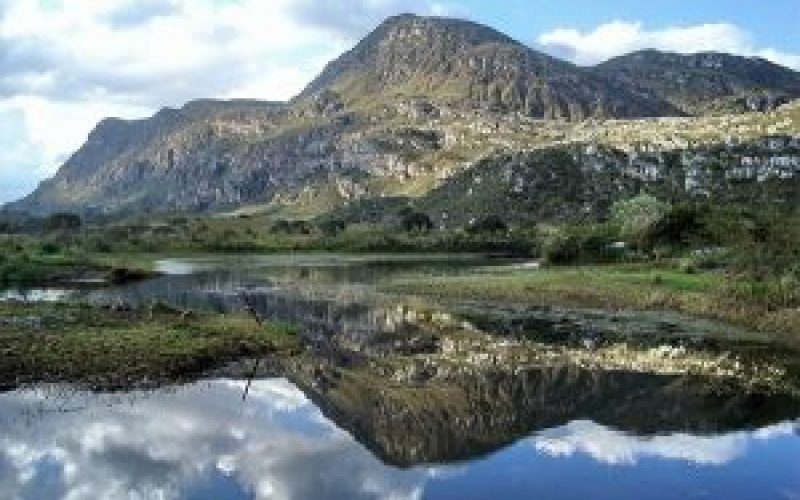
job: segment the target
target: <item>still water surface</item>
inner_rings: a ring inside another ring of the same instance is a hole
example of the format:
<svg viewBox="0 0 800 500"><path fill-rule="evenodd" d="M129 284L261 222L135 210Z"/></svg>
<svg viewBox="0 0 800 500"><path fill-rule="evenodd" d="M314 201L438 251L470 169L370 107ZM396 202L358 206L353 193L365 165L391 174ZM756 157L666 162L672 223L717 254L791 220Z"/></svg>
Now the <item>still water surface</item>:
<svg viewBox="0 0 800 500"><path fill-rule="evenodd" d="M792 396L718 399L702 379L568 367L552 367L518 372L489 372L448 380L449 399L424 401L420 409L410 398L408 408L370 398L375 387L352 386L365 400L347 404L321 389L278 377L253 380L244 399L246 380L216 377L184 386L116 394L94 394L62 386L30 388L0 395L0 498L45 499L153 498L184 499L485 499L795 499L800 498L800 408ZM433 304L418 298L387 295L377 292L374 284L413 273L450 274L481 267L515 264L474 257L447 258L243 257L225 258L164 260L160 265L167 277L108 290L48 290L12 292L38 301L66 296L94 302L165 300L180 306L225 311L242 308L243 293L266 318L296 323L313 342L333 341L361 352L382 352L389 339L418 334L428 326L417 321L421 310L434 311L445 325L493 330L505 336L520 330L552 340L554 326L597 334L609 320L593 312L569 321L501 304ZM615 318L613 323L659 330L662 315ZM670 331L695 328L704 332L719 326L702 323L677 324L670 320Z"/></svg>
<svg viewBox="0 0 800 500"><path fill-rule="evenodd" d="M195 499L306 498L310 499L413 498L529 498L666 499L689 498L738 499L796 498L800 485L800 423L783 422L761 428L706 435L675 433L642 437L581 419L540 431L484 458L451 464L423 464L407 468L387 466L325 416L295 386L283 379L254 381L246 401L242 400L244 381L215 380L170 390L109 396L62 392L54 388L0 395L2 450L0 454L0 482L5 498L49 499L54 498L178 498Z"/></svg>

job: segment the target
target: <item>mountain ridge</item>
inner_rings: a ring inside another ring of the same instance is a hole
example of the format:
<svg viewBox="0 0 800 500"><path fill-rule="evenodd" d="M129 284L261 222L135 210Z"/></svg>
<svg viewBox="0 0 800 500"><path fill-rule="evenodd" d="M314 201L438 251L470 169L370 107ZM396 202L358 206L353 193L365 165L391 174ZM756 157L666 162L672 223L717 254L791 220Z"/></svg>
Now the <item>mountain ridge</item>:
<svg viewBox="0 0 800 500"><path fill-rule="evenodd" d="M610 59L593 67L594 71L611 76L638 90L657 94L687 114L693 115L716 111L736 112L769 110L788 102L800 94L800 73L794 71L759 57L740 56L718 52L702 52L687 54L644 49Z"/></svg>
<svg viewBox="0 0 800 500"><path fill-rule="evenodd" d="M43 182L34 193L8 207L42 214L60 210L105 213L172 210L213 211L256 203L280 203L326 184L344 204L351 199L425 193L453 173L497 148L501 129L508 131L503 148L530 148L537 141L519 131L590 119L667 117L771 110L791 99L800 97L800 74L763 60L715 53L684 55L646 50L618 57L593 67L580 67L541 53L492 28L468 21L406 14L389 18L343 55L333 61L296 97L287 103L252 100L194 100L179 108L164 108L151 117L137 120L105 119L90 133L86 143L73 154L53 178ZM532 126L530 120L545 120Z"/></svg>
<svg viewBox="0 0 800 500"><path fill-rule="evenodd" d="M660 116L678 112L659 98L645 99L628 91L605 76L537 51L490 27L457 19L402 15L390 18L363 39L352 49L330 63L297 97L301 100L326 91L336 93L351 105L365 99L373 100L381 95L410 97L417 94L462 107L487 108L503 112L519 112L544 118L582 119L592 117L631 117Z"/></svg>

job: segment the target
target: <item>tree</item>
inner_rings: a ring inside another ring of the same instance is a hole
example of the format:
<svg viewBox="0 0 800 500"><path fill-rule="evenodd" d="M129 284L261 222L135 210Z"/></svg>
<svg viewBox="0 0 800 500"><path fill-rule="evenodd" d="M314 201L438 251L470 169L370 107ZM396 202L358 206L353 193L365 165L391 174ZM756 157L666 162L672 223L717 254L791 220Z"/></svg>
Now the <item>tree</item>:
<svg viewBox="0 0 800 500"><path fill-rule="evenodd" d="M601 263L618 261L621 256L619 250L613 246L616 231L606 224L569 226L551 235L545 240L543 247L543 255L548 262L555 264L595 263Z"/></svg>
<svg viewBox="0 0 800 500"><path fill-rule="evenodd" d="M631 199L617 202L611 207L612 221L620 230L622 237L637 243L641 243L641 239L649 228L658 222L670 211L671 207L668 203L663 202L648 194L641 194Z"/></svg>
<svg viewBox="0 0 800 500"><path fill-rule="evenodd" d="M311 234L311 228L308 222L303 220L278 220L271 226L270 231L273 233L283 233L289 235L307 235Z"/></svg>
<svg viewBox="0 0 800 500"><path fill-rule="evenodd" d="M79 229L82 225L82 221L79 215L69 213L56 213L51 215L45 219L43 224L45 229L49 231L68 230L74 230Z"/></svg>
<svg viewBox="0 0 800 500"><path fill-rule="evenodd" d="M503 219L496 215L488 215L478 220L467 228L467 231L474 234L489 234L508 233L508 227Z"/></svg>
<svg viewBox="0 0 800 500"><path fill-rule="evenodd" d="M332 237L337 235L341 232L345 230L347 226L346 222L340 219L334 218L329 218L319 223L318 226L319 230L326 236Z"/></svg>
<svg viewBox="0 0 800 500"><path fill-rule="evenodd" d="M416 231L419 232L424 232L429 231L434 228L434 224L430 217L426 214L421 212L415 212L411 211L406 213L403 217L402 222L403 228L408 232Z"/></svg>
<svg viewBox="0 0 800 500"><path fill-rule="evenodd" d="M688 247L694 243L707 242L712 238L706 223L704 211L700 208L689 205L677 205L657 221L652 224L644 231L643 240L647 246L666 245L677 247Z"/></svg>

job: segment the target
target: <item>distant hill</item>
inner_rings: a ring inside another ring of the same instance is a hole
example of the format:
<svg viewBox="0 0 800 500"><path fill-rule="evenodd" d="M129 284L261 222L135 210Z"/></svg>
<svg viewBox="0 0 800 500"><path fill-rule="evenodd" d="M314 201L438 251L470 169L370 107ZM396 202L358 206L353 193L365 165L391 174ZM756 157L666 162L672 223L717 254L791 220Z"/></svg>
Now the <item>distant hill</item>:
<svg viewBox="0 0 800 500"><path fill-rule="evenodd" d="M744 57L712 52L684 55L645 50L612 59L596 67L594 71L617 81L643 96L653 96L666 101L686 114L693 115L715 112L765 111L790 101L800 95L800 73L791 70L760 58Z"/></svg>
<svg viewBox="0 0 800 500"><path fill-rule="evenodd" d="M645 50L585 69L536 51L491 28L464 20L403 15L387 19L352 49L327 65L323 72L289 103L200 100L178 109L167 108L144 120L106 119L100 122L80 149L63 166L53 178L42 183L34 193L8 208L36 213L62 211L121 214L172 211L222 211L247 206L308 217L365 200L375 200L424 197L498 150L514 153L566 143L602 141L614 134L644 142L656 140L661 132L640 136L635 130L652 126L647 121L601 125L605 120L684 116L771 110L800 95L800 73L761 60L720 54L677 55ZM754 137L800 129L794 113L754 118L755 125L744 124L741 133L715 124L719 136L744 133ZM670 134L692 130L705 137L709 128L699 119L697 128L690 122ZM683 138L685 148L693 140Z"/></svg>

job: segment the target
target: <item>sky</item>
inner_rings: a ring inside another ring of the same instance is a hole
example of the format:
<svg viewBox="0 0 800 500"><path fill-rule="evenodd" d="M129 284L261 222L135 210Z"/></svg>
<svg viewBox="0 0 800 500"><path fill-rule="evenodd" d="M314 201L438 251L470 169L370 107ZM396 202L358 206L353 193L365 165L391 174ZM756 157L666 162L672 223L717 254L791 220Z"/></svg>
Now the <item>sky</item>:
<svg viewBox="0 0 800 500"><path fill-rule="evenodd" d="M178 106L195 98L251 98L284 101L300 91L326 63L357 42L387 16L403 12L461 17L490 25L535 48L582 65L590 65L633 50L651 48L687 53L710 50L760 57L800 70L800 0L295 0L0 0L0 204L23 196L55 171L84 141L97 122L104 117L138 118L148 116L164 106Z"/></svg>

